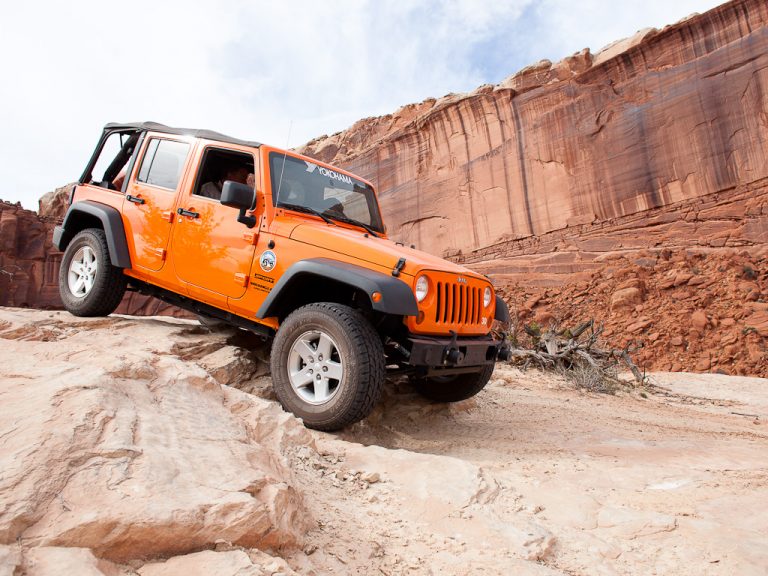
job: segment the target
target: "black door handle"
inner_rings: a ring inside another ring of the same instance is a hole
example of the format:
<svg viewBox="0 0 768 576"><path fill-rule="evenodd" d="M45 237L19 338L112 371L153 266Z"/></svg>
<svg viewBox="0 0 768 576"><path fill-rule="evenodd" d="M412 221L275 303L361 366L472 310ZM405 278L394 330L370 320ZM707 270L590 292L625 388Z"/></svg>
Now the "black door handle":
<svg viewBox="0 0 768 576"><path fill-rule="evenodd" d="M146 203L145 199L127 194L126 199L130 202L135 203L141 205Z"/></svg>
<svg viewBox="0 0 768 576"><path fill-rule="evenodd" d="M179 208L177 211L178 214L184 216L192 218L197 218L199 217L199 213Z"/></svg>

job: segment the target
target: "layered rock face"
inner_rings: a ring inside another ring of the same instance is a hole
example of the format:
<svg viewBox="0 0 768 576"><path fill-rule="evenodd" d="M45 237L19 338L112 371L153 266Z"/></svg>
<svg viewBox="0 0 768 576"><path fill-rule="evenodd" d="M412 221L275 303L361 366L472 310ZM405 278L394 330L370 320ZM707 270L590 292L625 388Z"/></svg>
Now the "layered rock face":
<svg viewBox="0 0 768 576"><path fill-rule="evenodd" d="M614 219L737 187L768 177L768 159L764 149L768 134L768 97L764 88L768 80L768 5L758 0L739 0L659 31L643 31L625 51L610 57L616 47L594 57L586 50L554 65L546 61L523 70L496 86L483 86L470 95L451 96L405 107L392 115L360 121L344 132L307 143L302 152L344 166L376 183L393 236L431 252L449 256L583 224Z"/></svg>
<svg viewBox="0 0 768 576"><path fill-rule="evenodd" d="M58 291L58 270L61 258L50 242L54 222L46 218L42 218L32 211L25 210L19 206L0 201L0 306L61 307Z"/></svg>

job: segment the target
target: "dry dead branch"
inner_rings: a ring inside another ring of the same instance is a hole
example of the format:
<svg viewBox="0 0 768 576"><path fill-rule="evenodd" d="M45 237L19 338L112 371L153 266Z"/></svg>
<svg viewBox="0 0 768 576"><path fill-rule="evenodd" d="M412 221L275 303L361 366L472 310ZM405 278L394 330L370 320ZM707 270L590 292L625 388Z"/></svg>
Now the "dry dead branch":
<svg viewBox="0 0 768 576"><path fill-rule="evenodd" d="M522 326L525 343L518 336L518 330L514 327L509 339L512 344L510 363L524 369L534 367L539 369L557 372L572 381L578 386L592 391L614 393L618 389L631 384L619 377L619 370L624 367L630 371L638 385L645 385L647 381L646 375L633 363L630 354L641 348L641 344L631 344L622 349L604 348L599 340L605 327L590 320L580 324L573 329L563 328L553 325L542 331L541 327L534 323Z"/></svg>

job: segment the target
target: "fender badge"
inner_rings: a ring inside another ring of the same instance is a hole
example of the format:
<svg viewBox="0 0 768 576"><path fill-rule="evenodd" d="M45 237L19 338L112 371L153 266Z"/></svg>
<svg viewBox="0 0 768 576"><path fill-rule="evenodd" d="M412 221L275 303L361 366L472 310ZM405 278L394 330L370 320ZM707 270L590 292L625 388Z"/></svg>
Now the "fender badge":
<svg viewBox="0 0 768 576"><path fill-rule="evenodd" d="M270 250L267 250L262 253L259 258L259 263L262 270L266 272L273 270L276 264L277 258L274 252Z"/></svg>

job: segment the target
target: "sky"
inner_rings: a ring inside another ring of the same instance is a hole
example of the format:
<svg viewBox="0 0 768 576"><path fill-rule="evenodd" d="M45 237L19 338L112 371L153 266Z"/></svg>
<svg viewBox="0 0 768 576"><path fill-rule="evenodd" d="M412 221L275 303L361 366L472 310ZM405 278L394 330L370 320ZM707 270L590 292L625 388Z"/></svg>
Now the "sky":
<svg viewBox="0 0 768 576"><path fill-rule="evenodd" d="M709 0L360 0L220 0L135 0L131 2L32 0L6 3L0 10L0 128L0 198L34 209L41 194L79 178L105 123L151 120L173 126L205 128L282 147L295 147L317 136L342 131L361 118L391 113L403 105L446 94L470 91L484 83L497 83L522 68L545 58L554 62L589 46L594 53L612 41L633 35L639 29L669 25L694 12L704 12L722 2Z"/></svg>

